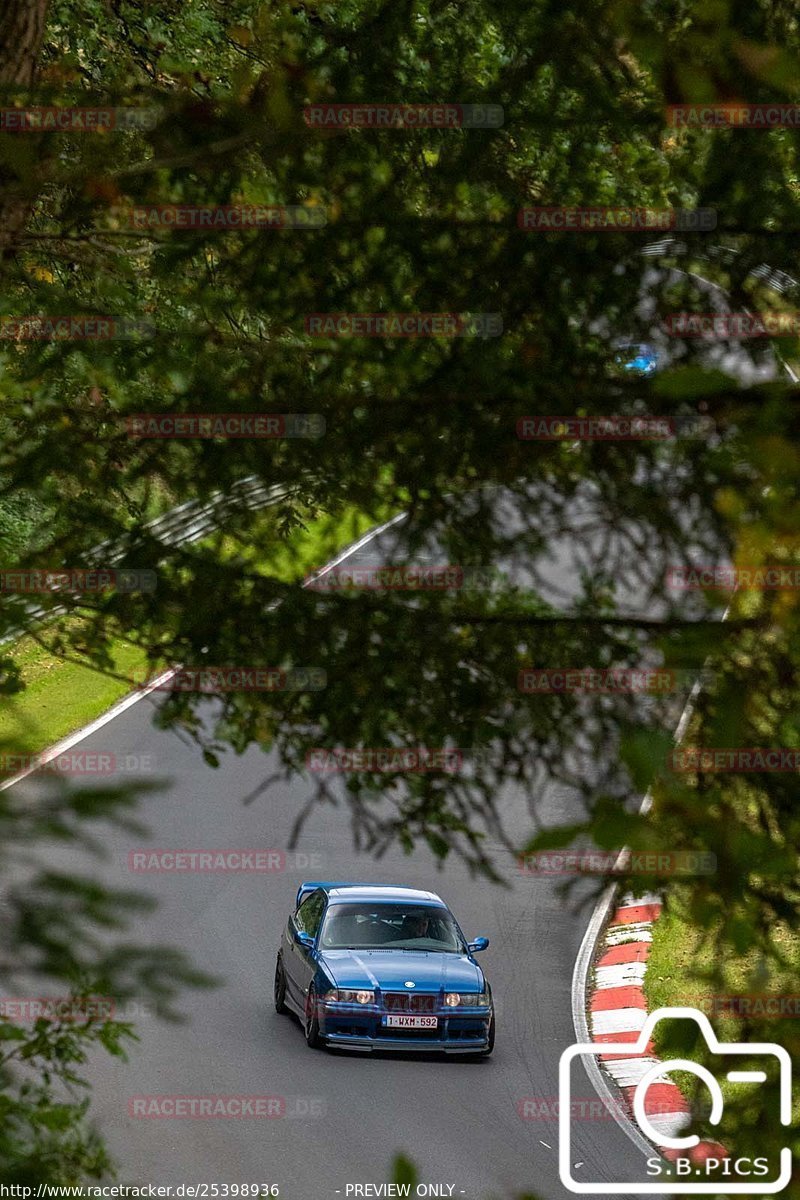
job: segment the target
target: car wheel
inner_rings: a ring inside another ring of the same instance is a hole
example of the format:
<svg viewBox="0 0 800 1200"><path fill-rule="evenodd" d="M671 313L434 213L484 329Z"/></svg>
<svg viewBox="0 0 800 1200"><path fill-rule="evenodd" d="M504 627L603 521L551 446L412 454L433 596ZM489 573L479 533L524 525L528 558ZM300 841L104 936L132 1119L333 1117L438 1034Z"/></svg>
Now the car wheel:
<svg viewBox="0 0 800 1200"><path fill-rule="evenodd" d="M482 1057L488 1057L493 1052L495 1041L495 1019L493 1014L491 1019L488 1034L488 1043L487 1047L483 1052Z"/></svg>
<svg viewBox="0 0 800 1200"><path fill-rule="evenodd" d="M288 1011L285 1001L286 991L286 981L281 959L280 954L276 961L274 984L274 1002L276 1012L281 1015L286 1014Z"/></svg>
<svg viewBox="0 0 800 1200"><path fill-rule="evenodd" d="M309 989L306 1000L304 1028L306 1043L310 1048L315 1049L323 1045L319 1027L316 993L313 984Z"/></svg>

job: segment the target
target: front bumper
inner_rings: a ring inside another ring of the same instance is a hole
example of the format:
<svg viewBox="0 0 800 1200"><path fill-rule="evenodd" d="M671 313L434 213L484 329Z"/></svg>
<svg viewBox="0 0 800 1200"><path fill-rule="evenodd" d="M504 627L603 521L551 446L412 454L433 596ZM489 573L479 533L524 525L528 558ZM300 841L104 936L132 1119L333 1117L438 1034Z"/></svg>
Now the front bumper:
<svg viewBox="0 0 800 1200"><path fill-rule="evenodd" d="M452 1008L440 1009L429 1014L437 1019L436 1028L424 1029L388 1027L383 1019L388 1013L378 1005L357 1006L338 1004L325 1006L320 1017L320 1034L331 1045L338 1045L366 1051L373 1050L408 1052L480 1053L489 1047L489 1029L493 1013L491 1008L463 1008L456 1014Z"/></svg>

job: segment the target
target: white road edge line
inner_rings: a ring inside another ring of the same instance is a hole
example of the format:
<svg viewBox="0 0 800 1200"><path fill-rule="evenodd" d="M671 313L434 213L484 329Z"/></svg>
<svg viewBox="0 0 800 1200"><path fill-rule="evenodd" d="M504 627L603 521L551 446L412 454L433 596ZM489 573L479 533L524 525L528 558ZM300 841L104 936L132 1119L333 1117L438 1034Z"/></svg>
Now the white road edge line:
<svg viewBox="0 0 800 1200"><path fill-rule="evenodd" d="M591 916L577 955L571 985L571 998L573 1022L577 1043L592 1042L585 1005L588 992L588 979L597 943L616 896L618 885L611 882L602 894ZM591 1082L599 1096L607 1105L615 1121L637 1147L648 1157L653 1156L653 1147L629 1118L618 1111L619 1104L596 1057L587 1055L583 1061ZM691 718L699 694L702 688L702 679L700 676L693 685L674 734L675 743L679 743ZM648 789L640 805L639 814L647 814L652 806L652 789ZM727 616L729 609L725 610L722 620ZM624 849L620 854L620 860L625 853Z"/></svg>
<svg viewBox="0 0 800 1200"><path fill-rule="evenodd" d="M611 882L601 895L591 915L576 958L571 985L571 1000L573 1023L577 1043L592 1042L586 1009L588 990L588 978L598 941L617 893L617 884ZM615 1121L637 1147L648 1157L652 1156L653 1148L630 1119L619 1112L617 1100L595 1056L585 1056L583 1061L591 1082L600 1098L606 1102ZM679 744L691 718L697 698L702 686L702 679L698 678L692 688L674 735L675 743ZM652 791L648 788L639 810L641 814L647 814L652 806ZM780 355L775 355L793 382L798 382L796 374ZM622 850L615 866L619 866L626 851ZM712 283L711 287L721 292L725 291ZM722 620L727 617L729 609L725 610ZM688 274L676 267L677 273Z"/></svg>
<svg viewBox="0 0 800 1200"><path fill-rule="evenodd" d="M585 1007L586 985L596 943L613 901L617 885L610 884L599 901L589 922L577 956L571 986L573 1023L579 1043L591 1041ZM129 694L93 722L41 753L36 764L27 768L0 784L0 791L6 790L33 774L43 764L57 757L111 722L145 697L174 675L174 670L170 668L145 688ZM652 1156L652 1146L631 1122L618 1113L616 1099L601 1072L597 1061L588 1055L584 1065L598 1095L606 1101L615 1121L646 1156ZM311 581L316 580L391 527L405 519L407 513L400 513L369 532L313 575ZM676 739L691 718L696 697L702 685L699 678L693 687L676 731ZM639 812L646 813L653 803L649 789L642 802Z"/></svg>
<svg viewBox="0 0 800 1200"><path fill-rule="evenodd" d="M110 722L158 688L175 674L174 669L169 669L150 682L147 686L130 693L124 697L98 718L89 724L35 756L36 762L0 784L0 791L8 789L38 770L46 763L59 756Z"/></svg>
<svg viewBox="0 0 800 1200"><path fill-rule="evenodd" d="M577 1043L591 1042L586 1006L588 991L588 978L598 941L614 901L618 885L611 882L599 898L588 924L576 958L571 985L571 1000L573 1023ZM595 1056L585 1056L584 1065L597 1094L608 1106L615 1121L637 1147L648 1157L653 1153L652 1144L646 1140L632 1120L618 1111L618 1103ZM679 744L691 719L702 684L700 676L694 683L674 735L675 744ZM639 810L641 814L647 814L652 806L652 790L648 788ZM797 381L796 375L782 358L778 356L780 362L792 380ZM730 610L729 606L721 617L724 622ZM623 849L617 861L617 866L625 853Z"/></svg>
<svg viewBox="0 0 800 1200"><path fill-rule="evenodd" d="M318 579L337 566L347 558L387 530L405 519L409 515L405 512L401 512L375 528L369 531L356 542L347 548L327 564L312 574L310 578L303 586Z"/></svg>
<svg viewBox="0 0 800 1200"><path fill-rule="evenodd" d="M36 762L0 784L0 791L7 790L23 780L45 765L108 724L170 679L175 673L175 668L170 668L153 680L145 687L129 693L94 721L35 756ZM402 512L367 533L314 574L311 578L315 580L333 568L391 527L407 517L407 513Z"/></svg>

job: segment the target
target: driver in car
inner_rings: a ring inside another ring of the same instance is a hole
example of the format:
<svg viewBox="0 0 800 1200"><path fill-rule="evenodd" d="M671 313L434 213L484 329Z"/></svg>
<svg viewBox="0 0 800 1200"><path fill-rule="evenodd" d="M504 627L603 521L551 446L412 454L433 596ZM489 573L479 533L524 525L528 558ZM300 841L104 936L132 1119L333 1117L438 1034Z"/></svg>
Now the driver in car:
<svg viewBox="0 0 800 1200"><path fill-rule="evenodd" d="M410 939L421 938L425 938L431 936L431 923L429 917L424 914L414 914L406 918L404 923L403 936Z"/></svg>

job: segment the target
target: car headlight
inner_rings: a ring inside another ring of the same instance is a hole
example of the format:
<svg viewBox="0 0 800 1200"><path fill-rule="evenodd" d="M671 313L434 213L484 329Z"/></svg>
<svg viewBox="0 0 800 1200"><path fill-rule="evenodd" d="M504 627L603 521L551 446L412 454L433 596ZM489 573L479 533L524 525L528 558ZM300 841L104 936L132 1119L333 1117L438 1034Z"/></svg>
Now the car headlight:
<svg viewBox="0 0 800 1200"><path fill-rule="evenodd" d="M355 1003L362 1005L374 1004L375 995L373 990L352 990L334 989L326 995L326 1002Z"/></svg>
<svg viewBox="0 0 800 1200"><path fill-rule="evenodd" d="M445 996L445 1004L449 1007L465 1006L474 1007L489 1007L490 1003L489 992L483 992L481 993L447 993Z"/></svg>

